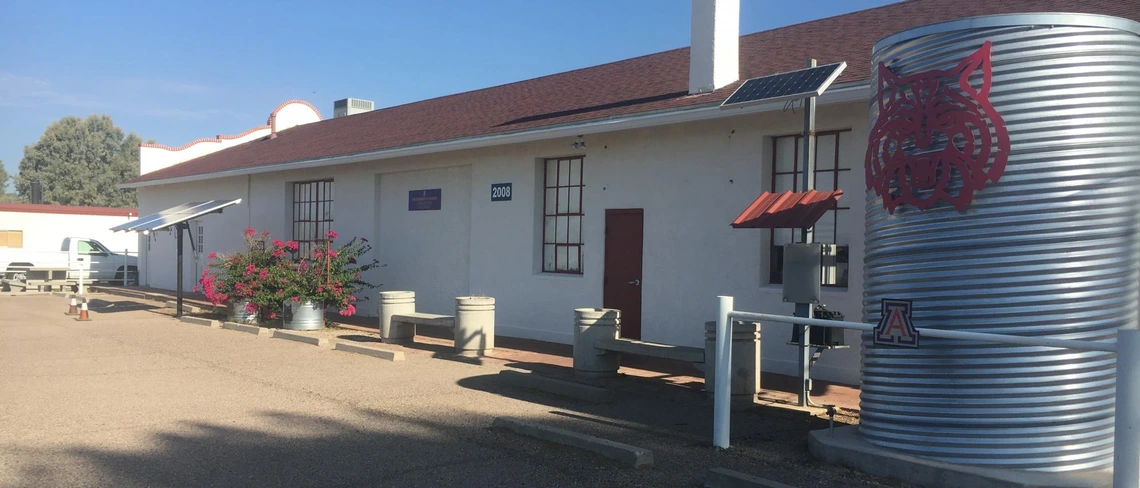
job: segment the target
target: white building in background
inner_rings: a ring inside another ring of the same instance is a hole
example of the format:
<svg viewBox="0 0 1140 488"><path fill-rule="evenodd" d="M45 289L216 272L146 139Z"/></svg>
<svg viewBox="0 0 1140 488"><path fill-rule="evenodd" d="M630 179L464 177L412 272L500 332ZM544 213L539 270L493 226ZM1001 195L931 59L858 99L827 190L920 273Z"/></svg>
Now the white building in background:
<svg viewBox="0 0 1140 488"><path fill-rule="evenodd" d="M111 232L110 228L138 217L138 210L134 208L97 207L18 203L0 203L0 248L13 248L36 252L58 252L65 237L84 237L96 240L114 252L134 255L138 251L139 241L135 236Z"/></svg>
<svg viewBox="0 0 1140 488"><path fill-rule="evenodd" d="M243 204L203 218L191 228L201 246L183 285L190 288L203 267L202 254L238 248L247 225L284 239L313 240L332 227L343 237L368 237L384 267L368 278L385 290L414 290L420 311L442 313L453 309L456 295L481 294L497 298L496 325L499 335L571 343L574 308L604 306L623 309L623 336L700 347L704 322L715 318L716 295L734 295L739 309L790 314L793 306L782 302L778 246L792 241L791 231L733 230L728 224L762 192L796 189L802 113L781 103L726 110L718 107L744 79L799 69L813 56L822 64L846 61L849 68L818 101L817 189L845 189L840 205L816 225L815 239L839 245L840 264L822 297L827 307L855 320L861 319L864 185L862 165L867 137L871 46L882 37L921 24L969 16L1038 10L1030 0L978 2L948 10L938 0L918 0L741 36L736 2L693 0L692 47L485 89L325 120L307 102L287 102L274 111L278 121L229 138L223 136L177 148L143 145L140 177L125 186L138 188L141 213L151 213L189 201L241 198ZM143 284L173 289L175 272L173 236L159 232L143 252ZM854 384L859 380L858 334L848 331L847 342L856 347L825 353L813 371L817 378ZM794 375L795 361L788 325L763 325L763 370ZM1110 5L1097 13L1136 18L1138 13ZM1068 10L1085 12L1099 8L1071 1ZM360 312L376 315L376 298Z"/></svg>

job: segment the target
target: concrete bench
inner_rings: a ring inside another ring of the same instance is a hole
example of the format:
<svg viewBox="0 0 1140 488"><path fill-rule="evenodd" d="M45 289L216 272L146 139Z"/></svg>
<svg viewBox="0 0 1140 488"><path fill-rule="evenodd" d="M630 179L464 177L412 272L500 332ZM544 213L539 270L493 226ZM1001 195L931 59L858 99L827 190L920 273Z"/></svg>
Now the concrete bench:
<svg viewBox="0 0 1140 488"><path fill-rule="evenodd" d="M696 363L705 363L705 350L702 348L672 345L620 338L600 339L594 342L594 348L619 353L625 353Z"/></svg>
<svg viewBox="0 0 1140 488"><path fill-rule="evenodd" d="M455 327L455 316L442 315L422 313L409 313L405 314L393 315L391 319L393 324L397 326L404 325L413 325L443 327L451 329Z"/></svg>
<svg viewBox="0 0 1140 488"><path fill-rule="evenodd" d="M46 267L31 267L24 270L24 279L20 280L14 279L5 279L3 283L14 289L18 288L24 292L31 288L41 291L53 291L58 287L61 291L68 287L77 285L77 280L68 278L69 268Z"/></svg>
<svg viewBox="0 0 1140 488"><path fill-rule="evenodd" d="M681 346L620 338L620 310L600 308L575 309L574 346L574 369L577 376L587 378L600 378L616 376L619 368L622 354L632 354L694 363L697 368L705 373L705 391L711 396L714 392L715 378L715 322L705 323L705 348ZM760 388L760 323L737 321L732 326L731 392L732 404L737 407L753 405Z"/></svg>
<svg viewBox="0 0 1140 488"><path fill-rule="evenodd" d="M486 356L494 350L494 324L495 300L491 297L457 297L455 315L442 315L415 312L415 293L408 291L392 291L380 293L380 321L379 326L381 338L385 343L406 344L414 341L417 326L442 327L453 330L456 351L463 356Z"/></svg>

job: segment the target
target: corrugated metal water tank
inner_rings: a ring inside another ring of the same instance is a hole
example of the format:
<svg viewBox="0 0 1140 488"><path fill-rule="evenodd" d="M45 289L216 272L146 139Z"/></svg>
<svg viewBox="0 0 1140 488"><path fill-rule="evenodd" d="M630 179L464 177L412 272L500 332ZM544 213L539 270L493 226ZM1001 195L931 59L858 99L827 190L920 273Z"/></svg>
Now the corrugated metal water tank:
<svg viewBox="0 0 1140 488"><path fill-rule="evenodd" d="M1064 14L1019 14L966 19L916 28L884 39L873 48L873 93L889 75L879 75L879 63L890 69L896 82L930 70L952 70L991 42L992 83L988 97L1008 132L1008 160L999 181L987 181L961 210L945 200L924 210L903 202L890 213L874 189L867 191L864 320L878 322L881 298L913 299L915 326L1095 341L1112 341L1117 327L1137 327L1140 287L1140 24L1112 17ZM1115 359L1113 354L921 338L921 349L875 347L864 333L860 432L869 443L956 463L1045 471L1065 471L1106 468L1112 464ZM926 152L937 151L940 134L911 117L916 133L888 135L896 145L922 158L914 143L924 136ZM912 168L907 177L929 197L942 173L925 174ZM915 94L911 108L932 118L946 115L920 102L927 96ZM881 97L871 101L871 126L876 127ZM950 194L963 185L960 174L944 186ZM981 66L968 79L983 92ZM929 83L919 90L938 89Z"/></svg>

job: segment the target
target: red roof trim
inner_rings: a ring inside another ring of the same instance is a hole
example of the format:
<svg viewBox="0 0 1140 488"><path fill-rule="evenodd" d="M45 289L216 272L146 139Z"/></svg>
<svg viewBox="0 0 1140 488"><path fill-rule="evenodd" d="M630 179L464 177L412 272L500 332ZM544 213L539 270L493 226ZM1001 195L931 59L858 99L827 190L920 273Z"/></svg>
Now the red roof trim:
<svg viewBox="0 0 1140 488"><path fill-rule="evenodd" d="M781 193L764 192L743 211L730 225L735 228L807 228L813 226L827 211L835 208L838 200L843 194L842 190L827 192L813 190L806 192L798 192L788 191Z"/></svg>
<svg viewBox="0 0 1140 488"><path fill-rule="evenodd" d="M132 208L104 207L82 206L75 206L44 204L18 203L0 203L0 212L33 213L67 214L78 215L101 216L121 216L126 217L138 215L138 208Z"/></svg>
<svg viewBox="0 0 1140 488"><path fill-rule="evenodd" d="M218 135L213 138L200 138L192 141L181 146L175 147L160 144L146 143L141 143L139 147L155 148L173 151L180 151L200 143L209 142L221 142L224 140L231 140L243 137L259 130L270 129L270 125L257 126L237 134L231 135Z"/></svg>
<svg viewBox="0 0 1140 488"><path fill-rule="evenodd" d="M281 103L273 110L267 120L266 126L271 127L271 133L276 133L277 129L275 123L278 112L288 105L295 103L306 105L316 113L318 117L318 121L324 120L322 115L319 109L309 102L301 99L292 99Z"/></svg>
<svg viewBox="0 0 1140 488"><path fill-rule="evenodd" d="M226 140L231 140L240 138L260 130L266 129L270 129L271 133L276 133L277 131L275 124L278 112L288 105L296 103L307 106L313 110L317 115L319 121L324 120L320 111L312 104L304 100L297 99L293 99L281 103L270 114L265 125L256 126L234 135L224 135L220 134L212 138L199 138L191 141L183 145L175 147L161 144L149 143L141 143L138 147L155 148L171 151L180 151L188 148L200 143L211 142L217 143Z"/></svg>

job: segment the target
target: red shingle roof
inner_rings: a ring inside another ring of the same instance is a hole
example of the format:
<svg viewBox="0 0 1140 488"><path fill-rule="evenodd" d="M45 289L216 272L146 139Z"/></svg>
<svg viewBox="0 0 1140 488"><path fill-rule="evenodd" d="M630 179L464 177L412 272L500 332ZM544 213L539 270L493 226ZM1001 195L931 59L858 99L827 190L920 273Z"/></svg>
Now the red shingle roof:
<svg viewBox="0 0 1140 488"><path fill-rule="evenodd" d="M740 83L735 83L709 94L688 95L689 48L682 48L499 86L452 95L304 125L281 132L276 138L255 140L144 175L131 182L162 180L274 164L344 155L593 120L718 103L726 99ZM844 61L849 64L837 83L868 79L872 47L878 40L911 27L958 18L1006 13L1041 12L1075 12L1101 14L1140 20L1140 0L995 0L975 1L915 0L741 36L740 41L740 74L741 80L801 68L806 59L815 57L821 64Z"/></svg>
<svg viewBox="0 0 1140 488"><path fill-rule="evenodd" d="M764 192L741 213L730 225L735 228L807 228L812 226L828 211L835 208L838 200L843 194L842 190L824 192L810 190L806 192L787 191L780 193Z"/></svg>
<svg viewBox="0 0 1140 488"><path fill-rule="evenodd" d="M51 204L13 203L0 203L0 212L35 213L69 214L80 215L117 216L138 216L138 208L101 207L57 205Z"/></svg>

